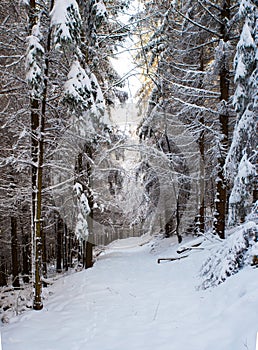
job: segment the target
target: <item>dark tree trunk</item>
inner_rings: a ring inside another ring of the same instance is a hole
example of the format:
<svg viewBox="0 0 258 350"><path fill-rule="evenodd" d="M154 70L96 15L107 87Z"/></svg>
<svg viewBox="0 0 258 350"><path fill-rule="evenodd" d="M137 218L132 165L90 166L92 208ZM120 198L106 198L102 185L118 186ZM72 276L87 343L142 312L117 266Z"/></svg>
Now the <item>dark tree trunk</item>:
<svg viewBox="0 0 258 350"><path fill-rule="evenodd" d="M47 260L46 243L46 237L43 227L41 231L42 245L42 274L44 278L47 278ZM47 287L47 284L43 282L43 287Z"/></svg>
<svg viewBox="0 0 258 350"><path fill-rule="evenodd" d="M68 263L68 267L72 267L73 253L73 240L71 236L71 232L69 231L68 230L69 235L68 233L68 249L67 253Z"/></svg>
<svg viewBox="0 0 258 350"><path fill-rule="evenodd" d="M219 78L220 84L220 100L224 105L223 111L219 117L220 127L223 138L220 142L221 142L220 153L218 157L218 169L216 185L215 211L214 218L214 233L224 240L225 236L225 227L227 204L227 192L226 181L224 175L224 169L226 154L228 147L228 121L227 104L229 100L229 92L230 74L227 59L228 58L224 57L224 61L220 70ZM227 22L230 18L230 0L225 0L223 4L223 9L221 13L221 21L222 19L221 30L222 40L227 43L228 37Z"/></svg>
<svg viewBox="0 0 258 350"><path fill-rule="evenodd" d="M201 130L198 141L198 144L201 158L200 161L200 172L199 195L199 212L197 218L196 232L204 233L205 227L205 172L205 166L204 168L205 160L205 134L204 130ZM205 68L204 57L205 53L203 48L201 48L200 51L200 72L204 72ZM205 121L203 116L201 116L200 121L199 119L200 124L204 126ZM199 86L201 89L204 88L203 79L200 79L200 83ZM200 98L202 104L204 103L203 98ZM200 43L203 43L202 39Z"/></svg>
<svg viewBox="0 0 258 350"><path fill-rule="evenodd" d="M63 234L63 223L61 218L59 216L57 219L57 223L56 228L57 226L56 232L57 236L56 249L56 270L58 273L62 272L62 252Z"/></svg>
<svg viewBox="0 0 258 350"><path fill-rule="evenodd" d="M91 268L93 265L93 247L94 245L88 241L86 243L86 257L85 266L86 270L87 268Z"/></svg>
<svg viewBox="0 0 258 350"><path fill-rule="evenodd" d="M40 279L41 257L41 242L40 229L41 207L41 188L39 187L38 180L42 180L39 171L39 158L42 159L43 153L40 157L39 142L39 133L38 135L40 124L40 102L39 98L31 97L30 101L31 115L31 156L32 160L31 173L32 201L31 218L32 232L32 237L33 247L35 244L35 256L33 256L34 262L33 260L34 267L35 279L34 283L35 293L33 307L36 311L42 309L43 305L41 299L41 283ZM29 33L31 36L33 26L37 24L38 19L36 1L34 0L30 0L29 17Z"/></svg>
<svg viewBox="0 0 258 350"><path fill-rule="evenodd" d="M23 234L22 242L23 244L22 251L22 255L23 267L22 271L23 279L24 283L29 283L30 279L29 280L30 270L30 259L31 245L30 240L28 234Z"/></svg>
<svg viewBox="0 0 258 350"><path fill-rule="evenodd" d="M33 106L34 99L31 102L31 116L35 111L39 127L38 130L33 129L36 135L37 147L37 156L36 179L35 208L35 225L33 225L35 238L35 296L33 306L34 310L41 310L43 306L41 295L42 284L41 281L42 255L42 229L41 225L42 219L42 199L43 177L44 149L44 143L45 121L46 117L47 95L48 84L49 66L49 62L48 53L50 52L51 38L51 29L49 29L46 47L44 78L44 85L41 100L41 110L39 111L40 104L38 100L37 102L36 110ZM34 0L30 0L31 10L32 12L30 16L30 23L34 25L37 18L34 12L38 9ZM50 0L50 12L53 7L53 0Z"/></svg>
<svg viewBox="0 0 258 350"><path fill-rule="evenodd" d="M178 238L178 243L180 244L182 241L182 236L181 236L179 231L180 223L180 216L181 218L180 211L180 207L179 198L177 199L176 210L176 234Z"/></svg>
<svg viewBox="0 0 258 350"><path fill-rule="evenodd" d="M68 233L67 226L64 222L63 237L63 268L66 270L64 271L68 271Z"/></svg>
<svg viewBox="0 0 258 350"><path fill-rule="evenodd" d="M0 286L6 286L7 284L6 266L5 260L3 256L1 256L0 261Z"/></svg>
<svg viewBox="0 0 258 350"><path fill-rule="evenodd" d="M85 239L82 243L81 249L82 261L82 265L85 269L86 267L86 243Z"/></svg>
<svg viewBox="0 0 258 350"><path fill-rule="evenodd" d="M205 195L205 174L204 170L205 152L205 144L204 131L201 131L201 133L198 141L201 158L200 171L200 187L199 192L200 190L199 196L200 202L199 213L198 218L197 231L204 233L205 227L205 199L204 201ZM200 122L203 124L204 122L204 118L201 118Z"/></svg>
<svg viewBox="0 0 258 350"><path fill-rule="evenodd" d="M12 283L13 287L18 288L20 287L19 278L19 268L18 249L17 229L17 220L15 217L11 217L11 245L12 265L12 272L13 278Z"/></svg>
<svg viewBox="0 0 258 350"><path fill-rule="evenodd" d="M36 203L36 190L37 184L36 186L37 176L37 168L36 163L37 165L38 151L38 131L40 120L40 102L38 98L30 97L31 119L31 158L32 162L31 169L31 176L32 198L32 205L31 214L32 218L31 223L32 227L33 235L32 239L34 240L34 225L35 221ZM37 24L36 4L36 0L30 0L29 19L29 33L31 35L33 26Z"/></svg>
<svg viewBox="0 0 258 350"><path fill-rule="evenodd" d="M26 221L24 221L24 217L25 217L27 211L27 207L23 207L22 210L22 215L19 216L19 223L21 231L22 243L22 275L23 281L24 283L28 283L30 282L31 264L30 266L31 250L31 241L28 233L27 232L28 226L26 225ZM26 233L24 232L26 229Z"/></svg>

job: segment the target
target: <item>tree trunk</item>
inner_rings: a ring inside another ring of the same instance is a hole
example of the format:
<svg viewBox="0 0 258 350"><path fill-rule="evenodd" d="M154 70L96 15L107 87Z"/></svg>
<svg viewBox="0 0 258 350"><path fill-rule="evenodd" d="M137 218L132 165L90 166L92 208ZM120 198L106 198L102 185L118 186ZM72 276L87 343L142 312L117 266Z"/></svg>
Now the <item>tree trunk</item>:
<svg viewBox="0 0 258 350"><path fill-rule="evenodd" d="M43 90L42 95L40 100L38 99L31 98L31 116L32 150L32 161L36 155L37 161L36 172L34 167L32 167L32 192L34 193L32 196L32 214L33 238L35 238L35 292L33 308L40 311L43 307L41 296L42 282L41 284L42 252L42 229L41 225L42 219L42 198L43 176L44 150L44 136L47 99L48 79L49 63L48 54L50 50L51 40L51 29L49 29L48 37L46 45L46 49ZM32 28L37 22L38 18L36 13L37 7L35 0L30 0L30 12L29 16L30 26L30 33ZM53 0L50 3L50 12L53 6Z"/></svg>
<svg viewBox="0 0 258 350"><path fill-rule="evenodd" d="M204 233L205 227L205 200L204 202L205 194L205 174L204 170L205 152L205 144L204 131L201 131L201 133L198 141L199 145L199 149L201 157L200 172L200 180L199 197L200 203L198 219L197 230L199 232ZM200 120L200 123L203 124L204 120L203 116Z"/></svg>
<svg viewBox="0 0 258 350"><path fill-rule="evenodd" d="M176 206L176 233L178 240L179 245L182 241L182 236L181 236L179 231L180 221L180 208L179 197L178 195Z"/></svg>
<svg viewBox="0 0 258 350"><path fill-rule="evenodd" d="M13 287L18 288L20 287L19 278L19 267L18 252L18 248L17 229L17 220L15 217L11 217L11 249L12 255L12 273L13 277L12 282Z"/></svg>
<svg viewBox="0 0 258 350"><path fill-rule="evenodd" d="M85 266L86 270L87 268L91 268L93 265L93 247L94 245L88 241L86 243L86 257Z"/></svg>
<svg viewBox="0 0 258 350"><path fill-rule="evenodd" d="M68 271L68 233L67 226L64 222L63 237L63 268L66 270L64 271Z"/></svg>
<svg viewBox="0 0 258 350"><path fill-rule="evenodd" d="M93 265L93 250L94 244L93 244L88 240L86 243L86 255L85 268L91 268ZM90 216L88 216L88 221L87 219L88 225L89 235L88 239L89 239L91 234L93 235L93 210L92 212L93 204L92 197L90 197L89 202L89 203L91 210Z"/></svg>
<svg viewBox="0 0 258 350"><path fill-rule="evenodd" d="M42 170L39 169L41 160L43 155L40 154L39 146L40 140L39 142L40 112L40 99L31 96L30 100L31 116L31 156L32 160L31 175L32 199L31 219L32 231L32 260L35 279L34 284L35 291L33 308L36 310L42 309L43 305L41 301L41 284L40 279L41 257L41 237L40 230L41 208L41 194ZM30 0L29 17L29 32L30 36L32 33L33 26L37 24L38 17L37 15L36 0Z"/></svg>
<svg viewBox="0 0 258 350"><path fill-rule="evenodd" d="M3 256L1 256L0 261L0 286L6 286L7 284L6 271L6 267L5 269L6 265L5 260Z"/></svg>
<svg viewBox="0 0 258 350"><path fill-rule="evenodd" d="M22 252L22 257L23 267L22 271L23 279L24 283L29 283L30 279L29 280L30 270L30 251L31 246L28 234L23 234L22 243L23 243Z"/></svg>
<svg viewBox="0 0 258 350"><path fill-rule="evenodd" d="M227 59L228 58L224 57L224 61L220 70L219 78L220 84L220 101L225 104L219 117L220 127L221 134L223 138L220 142L220 148L218 158L218 170L216 184L215 212L214 217L214 233L224 240L225 236L225 225L227 205L227 192L226 183L224 175L224 168L227 150L228 148L228 121L227 104L229 100L229 90L230 74ZM221 13L221 17L222 21L221 28L222 41L226 42L228 41L227 22L230 18L230 0L225 0L223 4L223 9Z"/></svg>
<svg viewBox="0 0 258 350"><path fill-rule="evenodd" d="M204 201L205 195L205 166L204 168L205 160L205 134L204 130L202 130L199 137L198 142L201 159L200 168L200 174L199 195L199 213L198 218L197 231L201 233L204 233L205 227L205 199ZM204 73L204 52L203 48L201 48L200 53L200 71ZM200 122L203 126L205 121L203 116L201 116L200 121ZM199 88L203 88L203 79L201 79Z"/></svg>
<svg viewBox="0 0 258 350"><path fill-rule="evenodd" d="M36 191L37 171L37 167L38 143L39 114L40 102L38 98L30 97L30 103L31 119L30 123L31 129L31 159L32 161L31 170L31 227L32 254L31 255L33 265L34 263L34 252L35 246L34 248L35 234L35 226L36 200ZM36 0L30 0L29 17L29 35L31 35L33 27L37 23L36 4Z"/></svg>
<svg viewBox="0 0 258 350"><path fill-rule="evenodd" d="M67 252L68 264L68 268L71 267L72 267L73 261L73 239L72 239L70 230L68 230L68 247Z"/></svg>
<svg viewBox="0 0 258 350"><path fill-rule="evenodd" d="M29 236L29 234L24 232L26 230L27 232L27 229L26 222L24 222L24 218L26 211L27 208L23 207L25 208L22 208L21 214L19 217L19 223L21 231L22 243L22 275L23 281L24 283L28 283L30 282L30 278L29 278L31 271L30 263L31 243ZM25 230L24 231L24 226L25 226Z"/></svg>
<svg viewBox="0 0 258 350"><path fill-rule="evenodd" d="M38 155L37 178L37 182L36 203L35 226L35 292L33 308L36 310L42 310L43 306L41 295L42 284L41 280L42 268L42 233L41 235L42 229L41 224L42 220L41 216L42 208L42 192L43 170L43 163L44 147L43 143L44 125L44 117L42 114L41 119L40 131L39 148Z"/></svg>
<svg viewBox="0 0 258 350"><path fill-rule="evenodd" d="M63 233L63 225L62 221L60 217L58 217L57 220L57 228L56 233L57 233L56 252L56 271L59 273L63 272L62 271L62 251Z"/></svg>
<svg viewBox="0 0 258 350"><path fill-rule="evenodd" d="M44 231L42 227L41 233L42 241L42 274L44 278L47 278L47 260L46 243L46 236ZM43 287L47 287L47 284L43 282Z"/></svg>

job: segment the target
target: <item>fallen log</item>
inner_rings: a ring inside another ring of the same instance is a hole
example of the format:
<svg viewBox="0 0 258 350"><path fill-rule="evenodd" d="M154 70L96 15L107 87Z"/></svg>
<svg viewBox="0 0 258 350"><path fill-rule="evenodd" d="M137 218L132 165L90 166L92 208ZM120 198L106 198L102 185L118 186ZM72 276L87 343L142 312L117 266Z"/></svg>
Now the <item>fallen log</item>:
<svg viewBox="0 0 258 350"><path fill-rule="evenodd" d="M159 258L157 261L158 265L161 261L174 261L182 259L188 257L188 255L185 255L185 256L170 258Z"/></svg>
<svg viewBox="0 0 258 350"><path fill-rule="evenodd" d="M177 253L180 254L182 254L184 252L194 250L194 249L198 249L202 250L205 248L199 247L202 243L202 242L199 243L197 243L187 247L188 246L182 246L177 249Z"/></svg>

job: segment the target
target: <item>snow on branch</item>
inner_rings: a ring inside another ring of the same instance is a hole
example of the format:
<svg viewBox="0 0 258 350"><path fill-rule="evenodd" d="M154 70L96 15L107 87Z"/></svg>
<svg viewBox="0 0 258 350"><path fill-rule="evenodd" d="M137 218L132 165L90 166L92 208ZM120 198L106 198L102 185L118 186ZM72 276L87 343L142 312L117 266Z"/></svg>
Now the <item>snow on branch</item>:
<svg viewBox="0 0 258 350"><path fill-rule="evenodd" d="M239 13L241 17L244 17L254 12L254 6L251 2L250 0L242 0L241 2L240 0Z"/></svg>
<svg viewBox="0 0 258 350"><path fill-rule="evenodd" d="M101 0L97 2L93 5L93 13L95 14L96 18L96 25L100 26L102 22L106 20L107 16L107 10L105 4Z"/></svg>
<svg viewBox="0 0 258 350"><path fill-rule="evenodd" d="M53 9L50 14L51 18L51 26L55 27L54 36L54 40L55 44L70 43L74 42L75 43L80 43L81 22L81 18L78 5L76 0L56 0Z"/></svg>
<svg viewBox="0 0 258 350"><path fill-rule="evenodd" d="M227 239L223 240L213 247L207 259L202 266L200 274L203 280L201 284L200 288L205 289L219 285L229 277L238 272L245 264L250 262L249 260L253 245L255 245L254 238L255 233L257 230L255 223L250 222L240 227L231 235Z"/></svg>
<svg viewBox="0 0 258 350"><path fill-rule="evenodd" d="M83 186L80 183L76 182L73 188L77 198L78 208L77 220L76 224L75 233L78 239L82 240L87 239L88 235L89 235L87 218L91 211L90 208L89 204L88 199L83 190Z"/></svg>
<svg viewBox="0 0 258 350"><path fill-rule="evenodd" d="M251 163L247 157L245 152L239 164L237 174L234 179L233 189L232 189L229 200L229 209L228 224L233 225L237 220L238 211L235 209L240 206L248 207L249 197L249 193L252 182L252 179L256 176L256 172L255 165Z"/></svg>
<svg viewBox="0 0 258 350"><path fill-rule="evenodd" d="M83 109L88 108L94 103L93 98L91 95L91 81L85 70L81 66L78 60L74 61L68 74L68 79L64 86L64 100L74 109L78 109L76 108Z"/></svg>
<svg viewBox="0 0 258 350"><path fill-rule="evenodd" d="M85 70L81 65L77 58L72 64L71 68L68 75L68 79L64 86L64 102L68 105L70 110L73 114L80 115L84 112L88 112L88 116L92 118L97 122L108 124L108 120L106 120L105 111L105 107L104 98L100 87L96 77L86 66Z"/></svg>
<svg viewBox="0 0 258 350"><path fill-rule="evenodd" d="M44 54L44 49L40 42L42 37L39 27L40 25L40 21L38 24L33 26L31 35L27 38L28 44L26 55L26 59L25 63L26 69L26 79L31 89L31 95L35 98L39 98L42 92L43 88L43 71L42 64L43 66L42 58Z"/></svg>

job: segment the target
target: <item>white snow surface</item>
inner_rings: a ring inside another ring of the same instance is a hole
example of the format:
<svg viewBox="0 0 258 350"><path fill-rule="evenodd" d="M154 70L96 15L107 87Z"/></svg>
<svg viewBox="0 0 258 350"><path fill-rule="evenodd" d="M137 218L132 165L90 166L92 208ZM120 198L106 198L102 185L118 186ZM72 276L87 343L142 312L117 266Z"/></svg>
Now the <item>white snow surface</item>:
<svg viewBox="0 0 258 350"><path fill-rule="evenodd" d="M248 266L219 286L204 291L196 288L200 284L199 275L200 267L209 253L209 249L193 250L188 257L177 261L156 263L158 258L178 256L176 252L178 245L174 239L145 244L143 239L132 238L115 242L99 256L93 268L59 278L50 288L51 292L42 311L29 311L12 319L10 323L1 327L3 350L151 350L236 350L255 349L256 335L258 328L258 270Z"/></svg>
<svg viewBox="0 0 258 350"><path fill-rule="evenodd" d="M56 26L55 35L55 41L58 41L58 36L65 41L73 41L73 37L74 33L76 27L81 24L81 20L79 8L76 0L56 0L53 9L50 14L51 18L51 25Z"/></svg>

